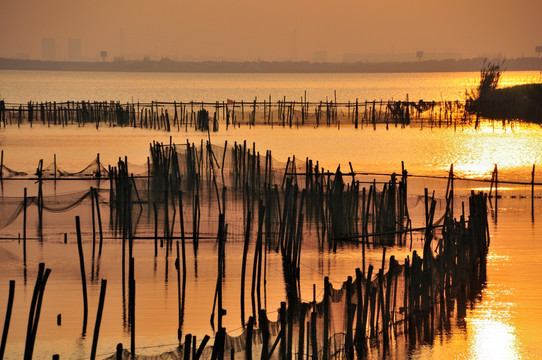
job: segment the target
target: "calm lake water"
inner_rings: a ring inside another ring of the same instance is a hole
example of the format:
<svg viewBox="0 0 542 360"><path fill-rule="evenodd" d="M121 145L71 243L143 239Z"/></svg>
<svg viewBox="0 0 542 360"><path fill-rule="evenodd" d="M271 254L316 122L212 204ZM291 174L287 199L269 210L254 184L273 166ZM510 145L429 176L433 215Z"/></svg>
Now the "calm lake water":
<svg viewBox="0 0 542 360"><path fill-rule="evenodd" d="M133 102L168 101L223 101L227 99L249 101L256 97L260 100L271 98L273 102L284 97L288 100L299 100L306 95L308 101L334 100L336 91L337 101L374 100L405 100L408 93L410 101L425 100L465 100L465 93L476 86L480 75L476 72L448 73L407 73L389 74L385 73L365 74L218 74L150 73L61 72L47 71L14 71L0 70L0 98L7 102L24 103L30 100L37 101L71 101L84 100ZM528 72L504 72L501 82L501 86L509 86L521 83L540 82L541 76L538 71Z"/></svg>
<svg viewBox="0 0 542 360"><path fill-rule="evenodd" d="M410 174L445 176L452 162L457 176L488 180L495 163L499 168L499 180L530 181L533 163L537 166L535 181L542 182L539 167L542 162L542 128L535 125L506 125L486 123L480 128L393 128L388 129L312 128L287 129L263 127L222 130L211 134L212 143L255 142L260 153L270 149L277 160L286 161L288 156L318 160L326 169L347 168L350 161L356 171L387 173L400 172L402 160ZM299 99L306 89L310 101L333 99L336 89L338 101L374 99L409 99L446 100L464 99L463 93L475 85L478 73L407 74L176 74L0 71L0 97L11 103L34 101L70 100L171 101L269 98ZM390 357L424 359L493 359L542 358L538 328L542 322L542 234L542 186L535 188L534 209L531 209L530 186L504 184L499 187L500 200L492 203L490 223L491 243L488 256L487 283L476 303L467 311L466 319L457 319L451 329L438 334L432 343L422 344L413 349L398 344L390 353ZM81 336L82 300L74 221L75 214L81 216L86 232L84 244L86 260L91 258L89 202L66 213L45 213L45 243L29 242L26 281L23 274L21 245L15 240L0 240L0 325L4 320L9 280L16 279L15 305L6 352L8 358L20 358L23 351L28 314L38 263L43 262L53 270L46 289L34 357L48 359L56 352L63 358L89 358L100 279L105 277L109 281L98 352L102 357L111 354L119 341L129 346L129 334L122 325L122 296L119 266L120 248L117 240L106 240L97 276L89 281L89 325L86 336ZM148 144L154 140L168 143L171 134L174 143L199 142L208 136L192 132L168 133L135 129L77 127L57 128L8 126L0 129L0 147L4 152L4 164L12 169L33 172L40 158L48 165L56 154L59 167L72 171L83 169L99 152L103 163L112 164L126 155L134 170L143 172L149 151ZM137 343L139 353L158 354L176 347L177 292L173 260L166 261L162 250L157 260L153 256L153 244L140 240L135 247L137 290ZM196 267L195 258L189 256L187 313L183 329L199 336L212 333L209 322L216 271L216 250L214 240L201 243ZM301 295L304 300L312 299L312 284L317 284L317 293L321 298L322 276L329 276L336 289L360 265L360 248L346 245L335 253L321 252L306 239L301 260ZM231 224L232 239L227 248L225 295L225 327L233 334L240 332L239 298L241 242L242 224L233 214L226 221ZM280 255L270 253L268 259L270 278L267 285L267 307L271 319L284 295ZM444 198L446 182L434 179L410 178L409 196L416 221L421 224L422 205L414 206L424 187L435 190L437 199ZM22 187L29 187L29 195L36 195L37 188L33 183L4 181L0 194L5 198L22 196ZM89 188L89 182L81 185L59 182L45 186L45 195L73 193ZM456 183L457 208L472 188L489 191L489 183L471 181ZM504 73L503 83L512 84L536 81L538 72ZM22 218L0 231L2 237L16 237L22 227ZM402 260L409 252L409 248L394 247L387 251ZM380 262L382 248L374 248L369 251L369 261ZM30 237L35 237L36 216L32 210L29 220ZM69 244L62 244L63 232L69 232ZM56 326L56 314L62 314L62 326ZM414 248L421 246L418 238L414 240ZM87 260L87 273L91 273L91 263ZM204 210L202 218L212 215Z"/></svg>

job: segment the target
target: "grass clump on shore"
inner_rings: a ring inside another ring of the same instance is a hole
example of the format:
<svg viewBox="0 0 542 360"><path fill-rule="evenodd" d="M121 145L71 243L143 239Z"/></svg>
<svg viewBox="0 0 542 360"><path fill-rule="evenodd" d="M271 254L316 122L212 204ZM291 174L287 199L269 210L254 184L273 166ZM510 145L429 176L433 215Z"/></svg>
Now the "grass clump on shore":
<svg viewBox="0 0 542 360"><path fill-rule="evenodd" d="M498 84L503 70L501 70L503 62L497 62L485 61L480 73L480 82L476 90L467 95L466 106L466 111L479 117L491 119L510 120L518 119L538 123L542 123L542 84L528 84L520 85L504 88L498 88Z"/></svg>

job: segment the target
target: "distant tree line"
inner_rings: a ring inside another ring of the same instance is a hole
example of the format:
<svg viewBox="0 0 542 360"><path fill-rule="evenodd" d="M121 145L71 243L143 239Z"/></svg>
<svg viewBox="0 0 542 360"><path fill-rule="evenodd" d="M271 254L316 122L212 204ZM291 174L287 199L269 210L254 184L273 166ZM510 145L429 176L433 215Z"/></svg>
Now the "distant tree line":
<svg viewBox="0 0 542 360"><path fill-rule="evenodd" d="M155 61L147 59L143 60L126 60L120 59L110 62L97 61L91 62L48 61L34 60L24 60L0 58L0 69L21 70L50 70L87 71L144 72L229 73L377 73L382 72L389 73L412 72L444 72L477 71L484 65L484 58L415 61L409 62L382 62L324 63L284 61L253 61L239 62L217 61L176 61L166 58ZM533 57L506 60L508 70L538 71L542 69L542 59Z"/></svg>

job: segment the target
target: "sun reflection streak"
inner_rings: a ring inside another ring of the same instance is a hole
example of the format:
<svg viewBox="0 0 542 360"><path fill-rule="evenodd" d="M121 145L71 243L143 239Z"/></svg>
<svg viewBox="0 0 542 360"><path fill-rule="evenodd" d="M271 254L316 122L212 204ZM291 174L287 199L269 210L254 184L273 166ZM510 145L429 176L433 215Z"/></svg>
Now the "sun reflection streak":
<svg viewBox="0 0 542 360"><path fill-rule="evenodd" d="M480 302L477 308L472 310L466 318L470 334L469 348L468 352L469 358L481 360L488 359L522 359L522 345L517 327L517 304L515 300L516 290L513 286L506 286L498 282L487 285L483 293L484 301ZM509 270L511 259L509 255L490 252L487 259L496 272Z"/></svg>
<svg viewBox="0 0 542 360"><path fill-rule="evenodd" d="M519 344L516 333L515 328L497 319L488 318L482 319L473 319L471 322L474 331L473 342L473 354L476 359L519 359L521 356L518 348Z"/></svg>
<svg viewBox="0 0 542 360"><path fill-rule="evenodd" d="M493 127L490 122L484 122L476 132L476 136L467 136L460 138L456 137L456 143L452 145L457 148L456 153L459 155L454 164L454 169L458 175L463 176L489 179L496 163L500 170L513 169L519 167L527 167L532 166L532 161L537 157L533 150L538 146L538 138L533 135L533 129L531 125L517 125L514 130ZM522 132L525 136L521 138L514 134L518 132Z"/></svg>

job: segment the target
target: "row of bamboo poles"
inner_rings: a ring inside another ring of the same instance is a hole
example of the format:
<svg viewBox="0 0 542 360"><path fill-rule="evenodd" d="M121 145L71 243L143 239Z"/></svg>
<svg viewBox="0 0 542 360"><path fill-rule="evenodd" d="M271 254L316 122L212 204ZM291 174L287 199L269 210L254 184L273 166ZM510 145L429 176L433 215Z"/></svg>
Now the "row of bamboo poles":
<svg viewBox="0 0 542 360"><path fill-rule="evenodd" d="M441 328L447 325L453 315L464 317L468 301L474 301L485 281L486 256L489 244L486 202L486 195L472 193L469 202L470 215L468 221L463 214L459 220L451 220L450 216L439 240L434 242L432 236L426 236L423 258L415 252L400 265L392 255L385 272L385 251L383 255L382 266L374 277L372 264L366 271L357 269L354 281L350 276L339 290L335 290L325 277L323 299L319 302L304 303L298 298L288 297L288 302L281 303L277 322L269 321L265 309L258 308L257 317L254 312L249 318L243 334L233 339L226 335L226 330L219 326L213 346L205 349L209 336L205 337L198 347L193 335L187 334L179 349L179 357L198 359L206 354L205 358L218 359L241 357L247 359L259 357L263 359L329 359L333 358L350 359L366 356L370 339L378 338L385 353L392 339L403 333L411 344L430 340L434 335L436 327ZM257 267L261 236L258 232L253 269ZM434 206L428 204L428 218L433 216ZM127 358L131 353L119 352L117 358ZM219 255L218 265L220 269L224 265ZM260 206L260 220L264 209ZM428 233L432 231L428 223ZM436 242L437 251L433 251ZM256 292L253 284L252 293Z"/></svg>
<svg viewBox="0 0 542 360"><path fill-rule="evenodd" d="M391 256L386 273L384 268L385 250L381 268L373 280L373 265L366 270L357 269L355 281L349 277L340 290L333 289L328 279L324 278L324 294L322 302L303 303L296 297L288 296L288 307L282 302L277 324L271 326L264 309L258 307L258 323L253 313L246 324L242 351L248 360L253 356L253 344L257 344L263 359L270 359L279 343L277 354L280 359L306 358L319 359L340 358L353 359L355 354L362 356L366 353L369 339L381 336L384 351L389 345L390 338L402 332L412 342L429 340L433 335L435 326L442 326L450 319L456 305L458 316L464 316L468 300L473 300L485 280L485 258L489 244L486 204L486 195L473 193L469 200L470 217L467 221L464 214L459 221L452 220L448 212L446 216L447 222L434 252L432 248L431 223L428 222L423 259L416 252L401 265ZM225 259L223 247L225 239L223 214L220 215L218 240L219 244L217 289L218 313L218 331L211 351L211 359L223 359L229 349L232 356L239 351L239 342L226 337L225 329L221 325L221 317L225 312L221 304L221 277ZM31 358L45 283L50 270L43 272L44 267L41 263L32 303L25 358ZM130 236L129 303L129 327L132 335L131 352L122 352L122 345L117 348L118 356L132 356L135 352L135 294L134 263L131 251L134 241ZM210 337L205 337L198 348L195 337L187 334L180 350L185 358L194 356L199 359ZM103 279L92 348L91 359L95 358L107 281ZM84 264L81 248L80 220L76 218L84 300L84 313L83 334L85 330L88 310L86 295ZM261 262L261 224L260 220L254 260L255 265ZM340 302L344 313L330 312L330 307ZM342 318L342 333L330 327ZM434 198L429 207L428 219L434 216ZM179 310L180 323L179 342L182 338L181 330L183 310ZM285 245L283 254L285 261L292 258L288 255L284 256L291 248ZM183 231L183 269L185 269L184 236ZM177 241L177 262L180 262L179 245ZM178 270L178 284L180 293L180 264ZM270 344L271 334L275 335L274 343ZM260 205L260 219L265 209ZM184 298L187 287L183 285L182 292ZM8 313L13 303L12 299L8 304ZM9 315L5 321L9 329ZM339 346L336 337L341 336ZM182 271L185 285L185 270ZM258 324L258 330L253 329Z"/></svg>
<svg viewBox="0 0 542 360"><path fill-rule="evenodd" d="M224 162L227 150L217 156L209 143L199 147L193 144L167 146L156 142L151 147L151 159L148 176L139 178L148 182L140 184L138 190L133 175L127 181L134 184L135 194L134 201L149 207L163 209L159 218L164 225L164 238L171 232L170 213L176 213L176 194L181 187L190 197L189 203L193 204L194 238L197 243L200 211L199 203L205 197L206 201L216 202L219 211L225 207L224 191L228 188L242 198L243 208L243 218L247 219L247 212L256 213L255 206L259 200L264 200L266 236L279 241L280 247L284 247L285 222L292 207L290 203L294 197L302 199L298 206L306 207L307 219L316 224L323 239L328 238L330 248L336 249L337 242L361 238L362 241L389 245L405 243L403 235L411 224L407 206L407 173L404 169L400 180L392 173L389 182L378 183L374 181L364 184L357 179L353 171L349 174L353 179L347 184L339 168L336 173L327 172L306 158L306 169L296 173L295 157L288 161L284 170L274 168L271 153L267 152L264 158L243 144L234 144L227 159L230 163L229 173L224 174ZM114 171L111 175L111 192L116 188L117 175ZM222 195L219 186L223 186Z"/></svg>
<svg viewBox="0 0 542 360"><path fill-rule="evenodd" d="M231 100L219 102L175 102L123 103L111 101L29 102L25 104L7 104L0 99L0 126L30 124L40 124L50 126L67 126L71 125L84 126L116 126L162 130L166 131L191 129L203 131L217 131L221 122L225 127L247 125L251 126L263 124L285 127L312 126L338 126L351 124L356 128L382 124L398 126L409 125L411 121L419 121L427 126L449 126L478 120L465 111L465 103L460 101L408 101L408 94L406 101L383 100L338 102L331 100L311 102L302 97L300 101L282 99L275 102L255 99L249 102Z"/></svg>
<svg viewBox="0 0 542 360"><path fill-rule="evenodd" d="M482 195L472 195L470 201L471 218L467 224L474 226L473 230L467 229L464 214L459 222L451 220L453 204L449 206L445 215L446 223L443 239L438 243L439 257L433 258L431 247L435 206L435 200L429 198L426 191L426 244L424 248L424 260L414 252L412 262L407 258L402 272L404 277L405 290L403 312L407 318L401 320L410 331L415 327L411 324L424 324L426 332L433 329L434 319L434 301L436 304L437 292L444 299L444 289L449 300L454 299L459 283L464 285L471 273L475 274L477 280L483 279L484 273L481 259L485 256L489 244L487 224L486 197ZM283 263L288 302L293 309L299 306L291 306L300 300L297 291L299 277L299 263L302 237L303 205L307 189L302 190L298 203L299 192L297 186L292 185L293 177L287 177L284 198L283 211L278 240L283 258ZM391 284L395 284L393 310L397 301L397 278L393 280L397 265L392 256L387 275L387 285L384 285L384 265L377 276L378 286L366 292L366 309L373 308L370 313L371 325L367 326L365 314L365 329L370 328L371 337L379 333L379 320L384 339L388 339L388 327L395 322L395 313L390 308ZM258 233L255 248L253 271L252 294L253 314L248 323L249 328L255 324L256 313L260 314L262 310L259 290L262 274L262 230L266 211L260 200L259 209ZM292 358L292 344L291 335L286 336L296 315L290 315L289 325L286 326L285 308L281 308L280 315L281 330L274 345L269 349L265 343L261 353L272 352L280 338L280 350L281 358ZM221 306L220 278L225 259L219 250L219 277L217 281L218 327L212 358L223 358L225 352L224 341L224 329L220 326L223 310ZM348 321L344 351L348 358L353 358L353 340L347 337L352 334L353 320ZM324 327L323 354L320 358L329 359L326 331L326 316L324 311ZM224 236L224 213L220 212L219 221L219 245ZM250 237L251 212L247 211L247 221L246 240ZM453 181L447 194L447 202L451 204L453 197ZM352 296L353 290L347 286L347 300ZM246 266L246 249L243 255L243 273ZM359 341L359 334L356 347L359 351L364 348ZM354 311L348 310L348 319L353 319ZM368 268L368 278L371 279L372 266ZM335 182L342 181L340 173L336 177ZM256 293L258 306L254 306ZM438 270L443 271L438 275L433 274ZM437 260L440 268L435 270ZM431 313L431 322L426 321ZM312 358L318 358L319 351ZM361 330L356 329L357 333L362 334ZM375 304L379 304L375 313ZM159 149L163 146L155 144ZM361 310L363 305L357 304ZM316 330L316 322L312 323ZM435 284L437 277L440 282ZM299 212L295 209L299 205ZM419 313L428 315L423 317ZM299 339L296 344L303 341ZM357 326L362 326L360 321ZM472 218L476 214L477 218Z"/></svg>
<svg viewBox="0 0 542 360"><path fill-rule="evenodd" d="M258 221L252 270L252 315L246 323L242 309L242 323L246 325L245 356L250 359L255 326L259 326L263 340L254 351L261 350L261 358L269 359L280 343L277 353L283 360L310 354L313 359L354 358L354 349L362 355L368 339L382 336L387 347L391 329L403 324L406 334L432 333L435 319L447 320L454 298L461 307L472 282L479 288L478 281L484 277L485 255L489 244L485 196L472 194L469 204L470 219L453 220L453 169L451 169L446 197L447 205L441 239L434 239L435 199L425 191L425 244L422 258L415 253L400 266L392 257L386 273L384 260L375 280L372 276L372 266L366 269L364 256L362 269L356 272L356 284L350 278L344 288L344 294L334 291L326 280L323 303L302 305L299 293L301 252L306 222L311 218L327 237L329 249L336 249L338 242L360 239L363 246L371 237L374 244L404 244L402 237L408 227L409 212L406 205L407 173L403 170L400 182L394 175L378 190L376 181L361 190L352 167L350 174L343 175L339 169L334 173L327 172L306 158L304 171L299 171L294 159L288 161L284 170L274 170L270 151L263 162L253 146L252 151L246 145L234 144L228 159L232 164L229 175L223 173L227 146L220 161L210 144L165 145L154 142L151 146L151 160L145 186L138 185L128 167L127 159L109 168L110 192L110 224L122 234L122 267L123 309L127 282L128 292L126 327L131 334L130 355L135 355L135 315L136 287L133 249L135 236L134 217L146 206L151 209L155 220L154 235L156 257L158 238L166 248L166 260L170 255L176 237L176 261L179 307L178 341L183 339L184 300L186 296L186 240L191 238L196 254L201 220L199 204L205 196L208 202L216 201L218 212L218 232L209 235L216 238L218 249L217 264L218 272L211 321L217 328L211 359L223 359L228 348L226 332L223 326L222 285L226 258L224 249L228 234L226 218L226 185L219 191L219 180L231 179L229 191L242 197L245 225L245 243L242 268L245 272L252 235L252 214L258 214ZM273 249L281 253L288 298L279 311L279 328L273 344L261 297L261 286L266 280L267 252ZM79 219L76 219L84 304L83 335L86 330L88 304ZM330 304L344 300L343 313L336 318L341 320L341 329L331 329ZM201 355L206 345L195 350L193 337L185 335L184 357ZM192 212L192 235L185 231L184 213ZM98 199L93 195L92 215L101 224ZM181 231L179 237L174 236L175 221L179 221ZM95 255L96 235L93 220L93 264ZM352 175L352 183L346 184L344 177ZM183 203L183 197L188 197L190 209ZM437 256L432 255L435 242ZM241 305L246 294L242 290ZM101 234L98 257L101 253Z"/></svg>
<svg viewBox="0 0 542 360"><path fill-rule="evenodd" d="M145 207L155 214L155 238L158 238L158 222L162 223L164 238L170 238L174 222L169 222L170 212L174 215L176 211L176 193L182 186L190 197L188 202L193 205L193 237L197 247L200 230L200 201L216 201L220 209L221 198L217 188L221 180L224 187L243 194L244 219L248 210L255 214L254 206L261 197L267 209L265 217L266 237L271 245L279 231L283 219L281 212L288 199L289 190L284 188L285 179L291 178L290 185L305 190L303 197L306 211L305 222L317 226L322 246L324 239L328 240L329 248L334 250L340 241L359 241L381 245L406 244L408 234L412 234L412 224L407 205L407 184L408 174L404 168L399 182L392 173L389 182L377 182L363 183L356 179L356 172L351 168L350 173L343 175L338 168L336 173L327 172L306 158L305 169L297 170L295 157L287 161L283 176L273 163L270 151L266 153L265 160L244 144L234 144L229 156L229 165L225 164L228 143L217 157L209 142L204 147L203 142L199 148L194 144L164 146L156 143L151 148L152 164L147 175L138 177L138 181L147 180L146 184L137 185L133 174L127 175L134 192L135 209L141 212ZM33 197L23 196L20 207L15 208L15 212L21 212L23 216L22 239L26 242L26 219L28 206L35 204L38 210L38 237L42 242L43 210L61 211L45 204L43 192L43 161L39 162L37 170L38 195ZM111 201L110 224L115 228L122 223L124 206L121 200ZM496 165L493 173L488 196L498 202L501 196L498 192L498 169ZM73 204L64 206L63 210L68 210L88 197L97 203L98 195L91 192L75 196ZM107 172L110 182L110 199L114 199L117 177L116 168L110 168ZM534 183L535 166L533 166L531 183L522 183L531 186L531 207L534 221ZM452 190L455 178L452 165L449 176ZM133 219L135 232L138 221L138 217ZM353 176L351 183L344 183L349 176ZM281 178L282 182L280 188L275 182ZM15 219L16 213L6 218ZM495 203L495 216L499 207ZM229 169L224 176L224 167ZM127 167L126 159L122 164ZM265 162L265 169L260 168ZM120 209L116 214L113 209Z"/></svg>
<svg viewBox="0 0 542 360"><path fill-rule="evenodd" d="M327 237L330 248L336 249L338 241L355 241L370 242L383 245L406 244L408 233L412 234L412 224L407 205L407 180L410 176L404 168L398 181L396 174L391 174L388 182L362 182L356 178L357 174L350 165L350 173L343 174L339 167L335 173L326 171L308 158L298 167L295 157L287 160L284 170L279 169L280 164L274 161L269 150L263 158L252 144L252 148L236 143L229 150L227 141L222 149L203 142L199 145L187 143L183 145L165 145L156 143L151 146L151 154L146 175L127 175L134 189L134 200L138 205L135 209L141 211L145 206L152 212L176 212L176 193L181 187L190 195L189 203L194 204L193 217L193 231L196 244L199 232L200 203L205 195L205 201L216 201L220 207L221 198L218 189L219 185L242 193L245 219L247 209L255 213L254 206L260 198L264 199L266 208L266 237L278 233L286 191L284 187L287 178L292 178L290 184L306 191L304 198L307 223L315 224L322 241ZM22 211L25 218L28 205L36 204L38 209L38 236L42 240L43 210L50 210L45 204L42 188L44 181L48 179L41 160L37 169L35 178L38 185L38 197L23 197L21 208L14 211ZM109 179L110 199L114 198L113 193L117 176L116 167L103 170L98 155L97 160L87 167L94 173L100 173L99 179ZM499 171L495 165L490 185L489 197L499 201ZM164 233L167 238L174 223L170 223L168 213L155 215L164 225ZM535 166L534 165L530 182L512 182L518 184L530 185L531 191L533 217L534 213ZM114 216L112 210L110 224L119 224L124 215L120 212ZM97 198L88 193L74 199L74 205L88 197ZM459 180L454 174L452 166L449 176L452 182ZM122 204L116 201L111 209L123 209ZM23 226L23 237L26 241L26 226ZM128 166L126 158L123 166ZM137 218L133 223L137 227Z"/></svg>
<svg viewBox="0 0 542 360"><path fill-rule="evenodd" d="M463 214L460 220L449 220L437 245L438 251L434 256L432 237L427 237L423 258L415 252L400 265L391 255L386 272L384 267L385 251L380 271L373 277L373 265L369 266L367 272L357 269L355 279L349 277L340 289L335 290L326 277L324 281L324 295L320 302L305 303L289 297L287 302L281 303L277 322L270 322L264 309L259 309L257 318L253 315L248 320L243 334L236 338L225 338L223 328L216 335L210 359L224 359L228 355L232 358L239 356L245 359L259 358L264 359L351 359L364 357L367 353L370 339L379 338L385 354L392 339L403 333L411 344L432 340L436 327L441 328L447 325L455 312L457 316L464 318L469 301L474 301L485 281L486 256L489 244L487 225L486 195L473 193L469 200L470 215L468 221ZM201 355L202 350L190 345L190 334L178 352L185 357Z"/></svg>

